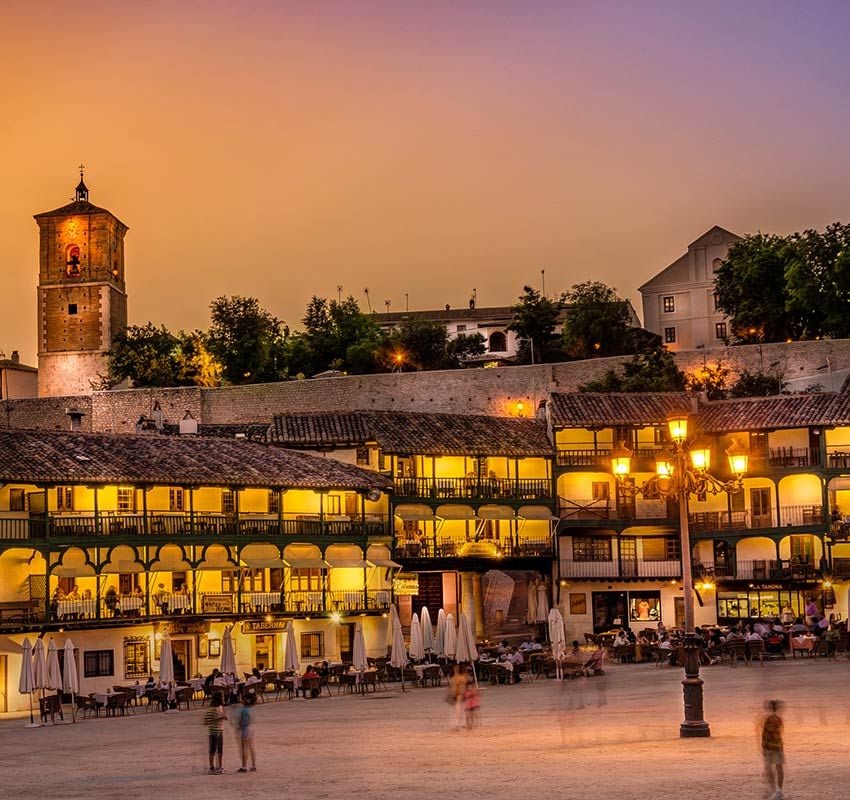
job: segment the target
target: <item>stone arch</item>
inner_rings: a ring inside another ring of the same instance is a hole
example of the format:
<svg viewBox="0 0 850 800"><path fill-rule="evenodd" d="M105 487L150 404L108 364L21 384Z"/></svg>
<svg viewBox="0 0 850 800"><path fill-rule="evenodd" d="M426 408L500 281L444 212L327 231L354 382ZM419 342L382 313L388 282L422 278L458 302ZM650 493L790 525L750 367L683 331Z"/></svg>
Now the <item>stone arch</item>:
<svg viewBox="0 0 850 800"><path fill-rule="evenodd" d="M488 346L491 353L502 353L507 351L507 339L505 333L500 331L496 331L490 334Z"/></svg>

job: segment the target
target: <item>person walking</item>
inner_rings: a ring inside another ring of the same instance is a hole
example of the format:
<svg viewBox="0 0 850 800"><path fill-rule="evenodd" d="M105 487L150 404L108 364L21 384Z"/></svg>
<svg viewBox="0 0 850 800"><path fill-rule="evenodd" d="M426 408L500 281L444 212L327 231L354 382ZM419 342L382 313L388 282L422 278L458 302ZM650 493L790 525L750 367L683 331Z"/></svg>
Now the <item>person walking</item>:
<svg viewBox="0 0 850 800"><path fill-rule="evenodd" d="M209 774L223 774L223 735L225 715L221 691L216 691L212 696L210 706L204 716L203 723L207 728L208 736Z"/></svg>
<svg viewBox="0 0 850 800"><path fill-rule="evenodd" d="M762 722L762 731L761 735L766 777L770 793L770 800L783 800L784 768L783 722L779 714L782 704L779 700L767 700L765 704L765 716Z"/></svg>
<svg viewBox="0 0 850 800"><path fill-rule="evenodd" d="M464 720L465 711L464 707L467 682L467 675L464 666L456 663L450 685L450 697L453 698L455 709L455 721L454 730L460 730Z"/></svg>
<svg viewBox="0 0 850 800"><path fill-rule="evenodd" d="M250 758L250 772L256 771L256 761L254 741L254 728L252 707L256 698L256 694L247 694L242 703L237 702L234 707L232 720L240 741L241 765L237 772L244 773L249 772L248 763Z"/></svg>

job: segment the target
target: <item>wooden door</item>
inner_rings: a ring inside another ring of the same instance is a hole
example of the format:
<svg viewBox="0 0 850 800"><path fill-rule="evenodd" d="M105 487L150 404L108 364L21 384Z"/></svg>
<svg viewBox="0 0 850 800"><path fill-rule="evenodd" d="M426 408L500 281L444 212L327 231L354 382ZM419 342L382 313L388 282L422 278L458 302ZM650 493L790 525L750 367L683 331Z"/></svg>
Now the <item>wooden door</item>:
<svg viewBox="0 0 850 800"><path fill-rule="evenodd" d="M674 606L675 628L684 629L685 624L684 597L674 597Z"/></svg>
<svg viewBox="0 0 850 800"><path fill-rule="evenodd" d="M443 573L419 573L418 580L418 594L412 597L412 613L420 613L423 606L427 606L434 621L437 610L443 606Z"/></svg>
<svg viewBox="0 0 850 800"><path fill-rule="evenodd" d="M350 662L353 657L353 648L354 624L346 623L340 625L338 629L338 643L340 655L341 662Z"/></svg>
<svg viewBox="0 0 850 800"><path fill-rule="evenodd" d="M750 489L751 527L771 527L772 523L771 504L771 492L768 488Z"/></svg>
<svg viewBox="0 0 850 800"><path fill-rule="evenodd" d="M620 542L620 560L622 572L622 577L637 577L638 571L638 566L636 545L636 541L635 537L621 537Z"/></svg>
<svg viewBox="0 0 850 800"><path fill-rule="evenodd" d="M178 683L184 683L191 674L190 666L191 640L183 639L172 640L172 652L175 680Z"/></svg>

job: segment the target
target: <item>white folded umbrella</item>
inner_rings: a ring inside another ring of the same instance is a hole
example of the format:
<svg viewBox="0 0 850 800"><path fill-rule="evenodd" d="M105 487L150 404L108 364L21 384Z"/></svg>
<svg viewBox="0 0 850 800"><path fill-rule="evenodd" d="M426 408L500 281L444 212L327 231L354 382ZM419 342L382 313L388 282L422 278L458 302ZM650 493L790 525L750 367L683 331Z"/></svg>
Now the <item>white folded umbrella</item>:
<svg viewBox="0 0 850 800"><path fill-rule="evenodd" d="M434 634L433 627L428 609L423 606L420 613L420 621L424 650L429 654L434 651Z"/></svg>
<svg viewBox="0 0 850 800"><path fill-rule="evenodd" d="M548 619L549 637L552 646L552 650L556 665L556 678L562 679L562 667L561 660L564 656L566 651L566 640L563 616L558 608L553 607L550 611Z"/></svg>
<svg viewBox="0 0 850 800"><path fill-rule="evenodd" d="M166 634L162 639L161 643L160 660L160 680L164 683L169 684L173 683L175 678L174 671L172 648L170 637Z"/></svg>
<svg viewBox="0 0 850 800"><path fill-rule="evenodd" d="M454 619L452 614L446 614L446 620L444 650L446 657L451 659L455 658L457 646L457 630L455 626Z"/></svg>
<svg viewBox="0 0 850 800"><path fill-rule="evenodd" d="M404 692L404 676L403 671L407 664L407 652L405 646L401 625L397 616L394 623L390 660L389 662L391 666L402 671L402 689Z"/></svg>
<svg viewBox="0 0 850 800"><path fill-rule="evenodd" d="M549 603L548 594L548 590L545 582L541 582L537 587L536 622L539 623L544 623L548 621Z"/></svg>
<svg viewBox="0 0 850 800"><path fill-rule="evenodd" d="M410 633L410 641L408 651L411 658L415 661L419 661L425 658L425 652L423 642L422 632L418 616L414 613L412 619Z"/></svg>
<svg viewBox="0 0 850 800"><path fill-rule="evenodd" d="M365 641L361 623L357 621L354 631L353 645L352 664L355 670L364 670L368 667L368 663L366 653Z"/></svg>
<svg viewBox="0 0 850 800"><path fill-rule="evenodd" d="M468 618L465 614L459 614L459 620L455 658L459 662L470 662L478 659L478 653L471 627Z"/></svg>
<svg viewBox="0 0 850 800"><path fill-rule="evenodd" d="M42 638L38 638L33 649L33 685L36 690L41 689L43 694L43 690L48 688L48 682L46 657Z"/></svg>
<svg viewBox="0 0 850 800"><path fill-rule="evenodd" d="M386 643L388 647L392 647L395 625L395 624L399 619L396 606L393 602L389 608L389 615L387 625Z"/></svg>
<svg viewBox="0 0 850 800"><path fill-rule="evenodd" d="M284 670L297 672L300 666L295 635L294 623L291 618L287 623L286 628L286 639L284 657Z"/></svg>
<svg viewBox="0 0 850 800"><path fill-rule="evenodd" d="M62 691L62 676L59 663L58 652L55 640L51 639L49 644L47 656L47 678L48 688L59 691Z"/></svg>
<svg viewBox="0 0 850 800"><path fill-rule="evenodd" d="M433 651L436 657L439 658L446 656L445 646L446 624L446 614L443 608L440 608L438 613L435 638Z"/></svg>
<svg viewBox="0 0 850 800"><path fill-rule="evenodd" d="M222 646L220 671L226 675L236 675L237 669L234 645L230 627L226 627L222 639Z"/></svg>
<svg viewBox="0 0 850 800"><path fill-rule="evenodd" d="M62 682L63 691L72 695L72 702L74 706L72 713L72 719L75 723L76 709L76 696L79 691L79 684L78 671L73 643L70 639L66 639L64 647L64 652Z"/></svg>

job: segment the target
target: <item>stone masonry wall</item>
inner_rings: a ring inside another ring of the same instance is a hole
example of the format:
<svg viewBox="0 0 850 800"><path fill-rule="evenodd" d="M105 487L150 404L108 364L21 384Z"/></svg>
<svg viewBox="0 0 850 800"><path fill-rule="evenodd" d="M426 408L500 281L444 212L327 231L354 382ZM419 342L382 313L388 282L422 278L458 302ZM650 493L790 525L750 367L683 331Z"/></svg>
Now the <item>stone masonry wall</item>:
<svg viewBox="0 0 850 800"><path fill-rule="evenodd" d="M154 403L159 400L166 422L177 423L188 409L200 423L269 422L274 414L290 411L338 411L362 409L508 415L519 414L518 401L523 403L522 415L530 416L550 391L574 391L580 386L603 375L606 370L622 362L622 357L533 366L356 376L215 389L184 388L98 391L86 399L91 405L91 417L84 418L83 425L97 431L132 432L140 415L151 416ZM675 355L683 371L690 372L722 359L732 372L731 380L741 370L783 372L785 379L814 374L827 387L827 357L832 371L850 369L850 340L841 340L741 346L711 351L684 351ZM63 397L40 400L6 402L13 409L0 418L0 424L53 428L66 427L65 406L80 405L81 397L65 403L58 412L53 404ZM18 407L19 403L47 403L44 415L33 412L37 406Z"/></svg>

